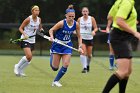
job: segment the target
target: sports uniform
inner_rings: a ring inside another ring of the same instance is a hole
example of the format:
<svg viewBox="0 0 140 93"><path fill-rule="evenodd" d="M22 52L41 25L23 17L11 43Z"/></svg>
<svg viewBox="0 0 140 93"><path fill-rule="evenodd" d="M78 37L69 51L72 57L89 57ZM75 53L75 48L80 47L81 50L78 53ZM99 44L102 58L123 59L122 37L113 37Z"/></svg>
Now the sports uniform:
<svg viewBox="0 0 140 93"><path fill-rule="evenodd" d="M91 16L88 16L88 19L85 21L83 17L80 18L80 33L82 37L82 43L86 44L88 46L92 46L93 44L93 35L91 34L92 32L92 23Z"/></svg>
<svg viewBox="0 0 140 93"><path fill-rule="evenodd" d="M60 42L67 44L69 46L73 46L72 42L71 41L71 37L72 33L76 30L76 22L74 19L73 24L74 25L70 26L68 25L66 19L64 19L63 22L63 27L57 30L55 34L55 39L59 41ZM53 70L53 71L57 71L59 69L57 68L56 68L52 65L53 61L53 54L66 55L72 55L72 49L69 48L59 44L55 42L53 42L51 49L50 65ZM52 86L54 86L61 87L62 85L58 82L67 71L67 67L62 66L54 80L52 84Z"/></svg>
<svg viewBox="0 0 140 93"><path fill-rule="evenodd" d="M36 22L33 20L32 15L30 15L29 18L30 19L29 24L27 24L24 28L24 33L29 36L34 36L34 37L29 38L25 40L21 41L20 46L21 44L21 48L27 48L27 47L31 49L31 51L34 50L34 46L35 40L36 30L39 29L40 22L40 18L38 16ZM17 63L19 64L15 64L14 73L18 76L26 76L23 71L25 68L26 67L31 63L30 60L32 59L28 60L26 56L23 56L19 62ZM24 36L22 33L21 38L24 38ZM29 49L28 52L30 53ZM31 53L30 55L32 55Z"/></svg>
<svg viewBox="0 0 140 93"><path fill-rule="evenodd" d="M67 21L66 23L66 19L63 20L64 23L62 28L57 31L56 30L55 38L56 40L60 40L59 41L64 43L70 46L74 46L73 45L71 41L71 36L74 30L75 32L76 28L76 21L74 21L72 26L68 26ZM59 44L55 42L53 42L51 50L52 53L63 54L70 54L71 56L72 52L72 49L69 48Z"/></svg>
<svg viewBox="0 0 140 93"><path fill-rule="evenodd" d="M32 15L29 16L30 20L30 21L28 25L24 27L24 32L29 36L34 36L34 37L32 37L22 41L21 44L21 48L30 47L32 51L34 49L35 37L35 36L33 35L36 35L36 31L39 27L40 23L39 19L41 18L37 17L37 21L36 22L32 19ZM24 38L24 36L22 33L21 38Z"/></svg>
<svg viewBox="0 0 140 93"><path fill-rule="evenodd" d="M92 21L92 17L91 16L87 16L87 18L88 19L84 20L84 16L82 16L79 21L80 27L80 32L82 39L82 43L86 45L88 49L89 45L90 47L93 46L93 39L92 30L93 32L92 28L93 26ZM89 57L89 55L87 55L87 53L86 54L82 54L81 53L80 58L83 68L82 73L90 72L89 71L89 67L91 59L91 53ZM87 52L88 52L89 51L84 51Z"/></svg>

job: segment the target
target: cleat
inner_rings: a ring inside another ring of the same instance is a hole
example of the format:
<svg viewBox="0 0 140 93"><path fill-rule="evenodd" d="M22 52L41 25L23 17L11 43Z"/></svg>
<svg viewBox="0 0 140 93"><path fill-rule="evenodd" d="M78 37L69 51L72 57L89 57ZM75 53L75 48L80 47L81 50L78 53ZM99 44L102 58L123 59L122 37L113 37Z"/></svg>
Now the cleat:
<svg viewBox="0 0 140 93"><path fill-rule="evenodd" d="M20 74L16 74L17 77L20 77Z"/></svg>
<svg viewBox="0 0 140 93"><path fill-rule="evenodd" d="M28 76L24 73L20 73L20 76L22 77L26 77Z"/></svg>
<svg viewBox="0 0 140 93"><path fill-rule="evenodd" d="M53 88L54 86L58 87L62 87L62 86L58 81L54 81L52 84Z"/></svg>
<svg viewBox="0 0 140 93"><path fill-rule="evenodd" d="M110 70L114 70L114 67L110 66L109 69Z"/></svg>
<svg viewBox="0 0 140 93"><path fill-rule="evenodd" d="M87 73L87 69L85 67L82 71L82 73Z"/></svg>
<svg viewBox="0 0 140 93"><path fill-rule="evenodd" d="M20 72L20 76L22 77L26 77L27 76L23 71L22 69Z"/></svg>
<svg viewBox="0 0 140 93"><path fill-rule="evenodd" d="M19 76L19 68L17 64L15 64L14 69L14 73L17 75L15 76Z"/></svg>

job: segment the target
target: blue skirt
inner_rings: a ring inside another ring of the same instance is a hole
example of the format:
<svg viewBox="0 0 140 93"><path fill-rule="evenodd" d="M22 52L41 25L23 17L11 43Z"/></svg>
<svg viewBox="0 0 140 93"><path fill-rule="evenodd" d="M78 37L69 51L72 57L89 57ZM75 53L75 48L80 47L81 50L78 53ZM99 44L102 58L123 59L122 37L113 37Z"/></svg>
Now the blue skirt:
<svg viewBox="0 0 140 93"><path fill-rule="evenodd" d="M68 47L61 45L55 42L53 42L52 45L51 49L51 53L62 54L67 54L72 55L72 49L68 48ZM72 42L68 42L70 43L66 43L68 44L66 45L73 46Z"/></svg>

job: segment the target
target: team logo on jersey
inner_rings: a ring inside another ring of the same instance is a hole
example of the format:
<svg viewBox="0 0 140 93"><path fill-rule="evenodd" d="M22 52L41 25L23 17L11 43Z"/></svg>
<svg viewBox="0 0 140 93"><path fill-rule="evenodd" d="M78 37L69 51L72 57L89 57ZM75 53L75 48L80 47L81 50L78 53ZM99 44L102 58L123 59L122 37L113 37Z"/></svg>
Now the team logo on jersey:
<svg viewBox="0 0 140 93"><path fill-rule="evenodd" d="M69 31L63 30L63 33L66 34L72 34L72 31Z"/></svg>

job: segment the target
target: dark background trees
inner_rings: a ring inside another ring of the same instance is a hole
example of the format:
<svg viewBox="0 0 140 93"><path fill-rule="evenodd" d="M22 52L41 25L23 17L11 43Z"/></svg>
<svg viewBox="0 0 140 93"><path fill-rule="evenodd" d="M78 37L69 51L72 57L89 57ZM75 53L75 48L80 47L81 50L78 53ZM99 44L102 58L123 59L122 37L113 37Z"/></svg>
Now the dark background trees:
<svg viewBox="0 0 140 93"><path fill-rule="evenodd" d="M31 6L33 5L37 5L39 6L41 11L40 16L42 18L42 22L45 23L54 23L63 18L64 18L65 12L65 10L69 4L73 4L76 11L76 20L80 15L81 17L81 7L85 6L89 7L90 11L90 14L96 18L98 24L105 24L106 22L106 17L109 10L111 6L114 2L114 0L0 0L0 23L21 23L25 18L31 14L30 11ZM136 8L138 12L139 15L140 13L140 8L139 3L140 5L140 0L135 0L136 2ZM139 18L138 19L139 21Z"/></svg>
<svg viewBox="0 0 140 93"><path fill-rule="evenodd" d="M19 47L8 43L10 38L15 38L13 39L20 38L20 37L21 34L18 29L19 25L21 24L23 20L31 14L31 8L33 5L37 5L40 7L40 11L41 11L39 16L42 18L43 27L45 30L47 32L49 28L53 26L55 23L64 18L65 18L65 10L66 10L68 5L71 4L73 4L76 12L76 19L81 16L81 9L83 6L87 6L88 7L90 11L90 15L94 16L97 22L98 26L104 29L107 21L106 17L107 17L108 12L113 4L115 0L0 0L0 46L0 50L3 49L7 50L8 49L12 50L13 49L20 49ZM100 33L94 37L94 50L108 50L108 46L106 42L107 40L107 34L98 32ZM42 52L42 50L49 50L50 45L50 42L39 37L37 37L36 49L40 50L40 55ZM135 0L136 2L136 4L135 4L138 14L138 19L140 22L140 16L139 18L140 12L140 0ZM138 45L134 41L135 44L133 44L136 48L137 46ZM78 45L76 43L75 41L74 45ZM140 27L139 25L139 30L137 31L140 31ZM50 24L51 23L52 23L54 24Z"/></svg>

